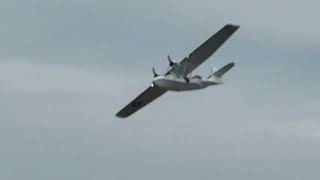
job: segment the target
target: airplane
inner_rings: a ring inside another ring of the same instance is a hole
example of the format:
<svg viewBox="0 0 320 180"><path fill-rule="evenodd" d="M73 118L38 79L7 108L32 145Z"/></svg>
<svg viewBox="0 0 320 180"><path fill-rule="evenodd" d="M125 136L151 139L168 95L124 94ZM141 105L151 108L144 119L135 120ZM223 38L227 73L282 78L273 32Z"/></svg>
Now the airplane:
<svg viewBox="0 0 320 180"><path fill-rule="evenodd" d="M132 101L117 113L116 116L120 118L125 118L131 115L148 104L168 91L188 91L202 89L206 88L210 86L223 84L223 75L233 67L235 66L233 62L226 65L218 70L211 72L209 76L205 79L198 75L191 76L191 72L194 70L205 61L228 39L240 26L231 24L227 24L215 34L180 62L179 63L175 62L168 56L169 65L169 69L164 75L157 74L154 68L152 68L153 73L154 77L151 84L148 88Z"/></svg>

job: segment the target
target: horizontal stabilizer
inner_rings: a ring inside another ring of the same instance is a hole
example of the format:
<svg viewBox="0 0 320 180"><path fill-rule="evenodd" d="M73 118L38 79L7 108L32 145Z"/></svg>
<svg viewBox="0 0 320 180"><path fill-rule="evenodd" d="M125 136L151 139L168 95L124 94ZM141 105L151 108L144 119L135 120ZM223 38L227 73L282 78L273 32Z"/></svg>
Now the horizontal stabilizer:
<svg viewBox="0 0 320 180"><path fill-rule="evenodd" d="M231 63L230 63L226 65L220 69L215 72L214 73L213 75L217 77L221 77L235 65L233 62Z"/></svg>

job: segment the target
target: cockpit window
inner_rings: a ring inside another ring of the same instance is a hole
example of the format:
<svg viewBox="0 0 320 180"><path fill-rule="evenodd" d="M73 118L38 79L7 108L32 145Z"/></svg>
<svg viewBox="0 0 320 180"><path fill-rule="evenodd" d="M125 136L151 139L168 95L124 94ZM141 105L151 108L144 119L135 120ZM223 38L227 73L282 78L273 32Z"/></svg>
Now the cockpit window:
<svg viewBox="0 0 320 180"><path fill-rule="evenodd" d="M194 79L202 79L202 77L198 75L193 76Z"/></svg>

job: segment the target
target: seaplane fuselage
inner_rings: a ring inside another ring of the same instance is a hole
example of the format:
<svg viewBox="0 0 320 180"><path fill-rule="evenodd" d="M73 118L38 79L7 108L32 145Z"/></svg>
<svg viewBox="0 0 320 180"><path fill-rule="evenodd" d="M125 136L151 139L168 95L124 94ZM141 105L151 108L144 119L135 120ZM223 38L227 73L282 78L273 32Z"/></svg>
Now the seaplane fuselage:
<svg viewBox="0 0 320 180"><path fill-rule="evenodd" d="M182 77L178 77L174 75L168 75L164 76L160 75L162 76L155 77L152 82L152 85L155 85L161 88L172 91L187 91L194 90L203 89L209 86L222 84L222 80L221 80L217 78L212 78L204 80L203 80L198 76L192 78L188 78L188 79Z"/></svg>

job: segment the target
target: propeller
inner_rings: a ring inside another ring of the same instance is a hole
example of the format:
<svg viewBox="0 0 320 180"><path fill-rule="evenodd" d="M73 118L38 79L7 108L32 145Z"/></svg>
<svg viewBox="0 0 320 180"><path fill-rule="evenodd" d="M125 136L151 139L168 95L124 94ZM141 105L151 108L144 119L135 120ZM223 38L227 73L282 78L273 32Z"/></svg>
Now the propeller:
<svg viewBox="0 0 320 180"><path fill-rule="evenodd" d="M186 76L184 78L187 83L190 83L190 79Z"/></svg>
<svg viewBox="0 0 320 180"><path fill-rule="evenodd" d="M154 66L152 69L154 77L158 77L159 76L156 72Z"/></svg>
<svg viewBox="0 0 320 180"><path fill-rule="evenodd" d="M176 62L172 61L171 57L169 56L171 55L168 55L168 59L170 67L171 67L177 64Z"/></svg>
<svg viewBox="0 0 320 180"><path fill-rule="evenodd" d="M211 70L211 74L214 74L218 69L219 68L213 67Z"/></svg>
<svg viewBox="0 0 320 180"><path fill-rule="evenodd" d="M214 73L218 70L216 67L213 67L211 70L210 75L209 73L208 79L212 77L213 77Z"/></svg>

